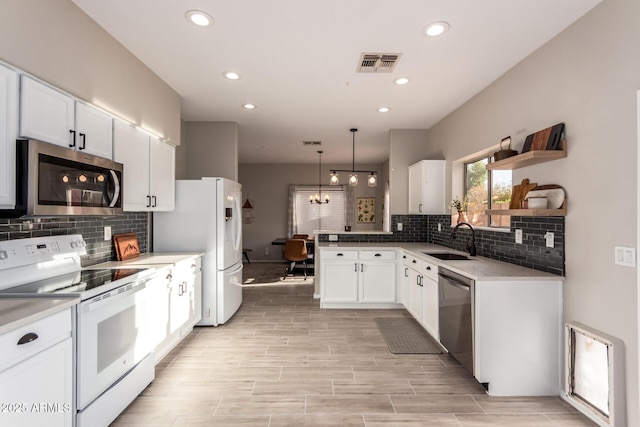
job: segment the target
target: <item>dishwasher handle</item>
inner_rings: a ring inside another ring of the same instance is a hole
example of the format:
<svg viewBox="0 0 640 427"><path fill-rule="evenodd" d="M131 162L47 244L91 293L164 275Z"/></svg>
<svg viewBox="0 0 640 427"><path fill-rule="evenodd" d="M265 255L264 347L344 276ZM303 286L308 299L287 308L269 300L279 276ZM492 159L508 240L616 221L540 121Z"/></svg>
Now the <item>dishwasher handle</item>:
<svg viewBox="0 0 640 427"><path fill-rule="evenodd" d="M455 278L439 273L438 276L442 279L448 282L448 284L456 287L465 291L470 292L471 288L468 284L461 281Z"/></svg>

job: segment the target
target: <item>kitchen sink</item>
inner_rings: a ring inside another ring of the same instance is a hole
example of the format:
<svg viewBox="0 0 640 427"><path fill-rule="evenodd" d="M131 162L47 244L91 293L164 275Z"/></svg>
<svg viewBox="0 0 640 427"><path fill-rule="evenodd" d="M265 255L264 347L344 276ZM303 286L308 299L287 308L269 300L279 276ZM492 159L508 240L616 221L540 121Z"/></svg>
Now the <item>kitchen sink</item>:
<svg viewBox="0 0 640 427"><path fill-rule="evenodd" d="M421 252L425 254L436 258L442 260L467 260L471 259L468 256L456 253L446 252L433 252L423 251Z"/></svg>

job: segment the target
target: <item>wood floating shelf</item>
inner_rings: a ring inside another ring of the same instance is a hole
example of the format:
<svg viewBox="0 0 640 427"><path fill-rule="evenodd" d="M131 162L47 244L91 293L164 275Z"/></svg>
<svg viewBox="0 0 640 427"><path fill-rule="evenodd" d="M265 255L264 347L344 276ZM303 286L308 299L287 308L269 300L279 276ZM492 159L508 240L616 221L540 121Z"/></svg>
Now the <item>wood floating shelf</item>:
<svg viewBox="0 0 640 427"><path fill-rule="evenodd" d="M559 159L567 157L567 140L560 141L560 149L556 150L536 150L530 151L487 164L486 167L487 170L510 170L533 165L545 162Z"/></svg>
<svg viewBox="0 0 640 427"><path fill-rule="evenodd" d="M566 205L558 209L510 209L505 210L503 209L491 210L487 210L484 212L488 215L500 215L523 216L566 216L567 212Z"/></svg>

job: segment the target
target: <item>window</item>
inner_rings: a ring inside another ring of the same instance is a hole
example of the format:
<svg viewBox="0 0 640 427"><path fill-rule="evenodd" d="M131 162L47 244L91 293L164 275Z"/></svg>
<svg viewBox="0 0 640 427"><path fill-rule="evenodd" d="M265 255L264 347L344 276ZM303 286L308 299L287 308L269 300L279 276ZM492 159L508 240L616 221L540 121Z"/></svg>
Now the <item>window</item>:
<svg viewBox="0 0 640 427"><path fill-rule="evenodd" d="M296 233L312 235L315 230L343 230L345 225L345 206L344 193L342 188L322 188L322 194L328 194L330 199L329 203L318 204L309 202L309 197L318 193L318 187L299 187L295 193L295 200L294 229Z"/></svg>
<svg viewBox="0 0 640 427"><path fill-rule="evenodd" d="M486 157L464 165L465 177L464 181L465 185L465 193L468 204L467 221L475 226L510 227L510 216L504 215L486 215L485 211L488 209L496 210L501 209L508 209L511 196L512 182L512 174L511 170L493 170L489 171L485 168L491 158Z"/></svg>

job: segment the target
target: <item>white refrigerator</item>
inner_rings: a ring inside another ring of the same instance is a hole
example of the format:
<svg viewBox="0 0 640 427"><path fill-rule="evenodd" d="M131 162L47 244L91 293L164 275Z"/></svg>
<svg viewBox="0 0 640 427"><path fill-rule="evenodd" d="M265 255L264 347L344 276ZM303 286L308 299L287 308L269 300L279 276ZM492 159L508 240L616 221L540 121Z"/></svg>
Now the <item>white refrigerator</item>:
<svg viewBox="0 0 640 427"><path fill-rule="evenodd" d="M223 178L206 177L199 180L177 180L175 210L171 212L158 212L153 214L153 247L155 252L188 252L199 251L204 253L202 260L202 320L197 324L215 326L225 323L238 309L242 302L242 231L241 210L242 188L239 183Z"/></svg>

